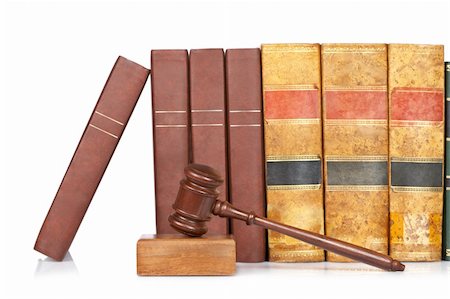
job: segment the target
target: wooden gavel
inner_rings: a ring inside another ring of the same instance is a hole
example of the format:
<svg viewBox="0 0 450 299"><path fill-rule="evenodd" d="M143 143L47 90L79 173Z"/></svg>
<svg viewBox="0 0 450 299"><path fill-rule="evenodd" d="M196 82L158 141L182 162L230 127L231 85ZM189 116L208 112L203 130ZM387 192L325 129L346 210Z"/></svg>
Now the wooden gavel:
<svg viewBox="0 0 450 299"><path fill-rule="evenodd" d="M242 211L234 207L228 202L218 200L219 192L215 189L223 183L223 181L219 173L210 167L199 164L190 164L185 169L186 178L180 182L180 188L175 203L172 205L175 211L169 218L170 225L179 232L193 237L197 237L201 236L207 232L206 222L210 220L211 214L215 215L244 221L249 225L254 224L281 233L343 256L389 271L403 271L406 267L401 263L386 255L358 246L316 233L304 230L270 220L266 218L257 216L254 212L249 212Z"/></svg>

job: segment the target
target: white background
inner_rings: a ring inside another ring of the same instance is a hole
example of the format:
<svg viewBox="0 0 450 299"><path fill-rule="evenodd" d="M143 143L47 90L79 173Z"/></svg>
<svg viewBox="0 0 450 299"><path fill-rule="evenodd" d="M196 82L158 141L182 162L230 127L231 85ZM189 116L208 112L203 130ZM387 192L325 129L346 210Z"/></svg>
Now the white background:
<svg viewBox="0 0 450 299"><path fill-rule="evenodd" d="M138 277L135 273L135 244L141 234L155 232L150 85L146 86L70 250L73 262L54 263L33 250L35 239L102 88L117 56L122 55L149 68L150 50L163 48L242 47L259 47L261 43L294 42L334 42L421 43L444 44L447 50L445 60L450 60L450 3L445 1L411 1L339 2L335 1L287 2L283 1L263 2L177 2L121 1L110 4L105 1L68 2L10 1L1 3L1 85L0 194L1 206L0 267L1 271L0 298L63 298L67 297L142 298L147 297L218 298L236 296L283 298L312 297L382 298L396 295L409 298L444 297L449 294L450 263L424 263L408 264L406 273L385 273L360 264L238 264L236 276L230 277L192 277L172 278Z"/></svg>

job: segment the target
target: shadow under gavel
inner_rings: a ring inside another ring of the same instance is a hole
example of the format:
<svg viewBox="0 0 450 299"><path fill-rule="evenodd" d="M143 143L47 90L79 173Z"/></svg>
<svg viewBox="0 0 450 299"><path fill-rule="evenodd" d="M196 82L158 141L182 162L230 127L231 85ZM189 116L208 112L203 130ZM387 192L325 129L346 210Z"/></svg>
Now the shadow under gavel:
<svg viewBox="0 0 450 299"><path fill-rule="evenodd" d="M190 164L185 169L186 178L180 182L180 187L177 198L173 206L175 212L169 216L169 221L171 226L178 231L184 234L195 237L199 237L207 232L206 222L210 220L211 214L215 215L244 221L249 225L257 225L289 236L354 260L358 261L389 271L403 271L406 267L401 263L388 256L369 249L358 246L316 233L304 230L270 220L266 218L255 215L254 212L248 212L242 211L234 207L228 202L218 200L219 192L215 189L223 183L223 181L219 173L210 167L199 164Z"/></svg>

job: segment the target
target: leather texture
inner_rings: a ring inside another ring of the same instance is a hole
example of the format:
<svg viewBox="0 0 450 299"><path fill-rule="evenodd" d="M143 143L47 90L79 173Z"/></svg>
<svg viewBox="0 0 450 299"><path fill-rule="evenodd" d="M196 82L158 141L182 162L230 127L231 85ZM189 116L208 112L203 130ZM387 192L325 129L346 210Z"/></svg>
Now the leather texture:
<svg viewBox="0 0 450 299"><path fill-rule="evenodd" d="M180 181L184 178L184 168L189 162L189 85L188 54L187 50L152 50L151 55L151 70L153 133L155 188L156 220L156 229L158 234L176 233L167 220L169 216L173 211L172 206L176 199Z"/></svg>
<svg viewBox="0 0 450 299"><path fill-rule="evenodd" d="M443 192L444 126L444 50L442 45L420 45L390 44L388 48L389 74L389 105L390 111L389 132L390 136L389 151L391 170L390 177L390 254L393 258L403 261L436 261L441 259Z"/></svg>
<svg viewBox="0 0 450 299"><path fill-rule="evenodd" d="M320 64L320 44L268 44L262 46L263 93L264 101L264 125L265 153L267 172L267 215L269 219L314 232L324 234L323 190L322 185L322 142L320 93L321 89ZM268 231L269 260L277 262L291 262L324 261L324 251L316 247L276 232ZM321 175L316 176L319 170ZM315 176L316 180L312 181Z"/></svg>
<svg viewBox="0 0 450 299"><path fill-rule="evenodd" d="M195 49L190 51L190 101L191 133L191 148L192 162L207 165L219 171L225 182L218 189L220 194L218 199L222 201L228 201L228 175L227 156L226 121L225 77L224 54L223 49ZM208 234L228 234L228 220L223 218L215 217L208 224Z"/></svg>
<svg viewBox="0 0 450 299"><path fill-rule="evenodd" d="M322 49L322 88L325 173L325 229L328 236L371 249L384 254L388 254L388 122L387 69L387 48L385 44L323 44ZM326 260L343 262L351 260L328 251Z"/></svg>
<svg viewBox="0 0 450 299"><path fill-rule="evenodd" d="M230 200L233 205L244 210L254 211L258 215L265 216L265 193L262 106L261 65L261 54L259 49L229 49L226 53L226 67L228 130L229 189ZM266 252L266 233L263 228L255 226L248 226L243 221L231 220L231 231L236 242L237 262L261 262L265 260Z"/></svg>
<svg viewBox="0 0 450 299"><path fill-rule="evenodd" d="M34 249L58 261L62 260L67 252L73 240L110 160L134 108L148 77L149 70L123 57L118 57L83 134L43 224L35 244Z"/></svg>

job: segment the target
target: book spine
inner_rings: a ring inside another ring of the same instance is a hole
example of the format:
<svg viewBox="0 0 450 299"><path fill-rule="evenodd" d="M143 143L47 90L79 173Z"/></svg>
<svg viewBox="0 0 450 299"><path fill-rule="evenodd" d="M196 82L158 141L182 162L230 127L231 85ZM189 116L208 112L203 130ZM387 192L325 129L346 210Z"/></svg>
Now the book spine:
<svg viewBox="0 0 450 299"><path fill-rule="evenodd" d="M151 55L151 69L153 132L155 191L156 217L156 230L158 234L176 233L168 221L168 216L173 212L172 205L176 199L180 180L184 179L184 168L189 162L189 125L188 118L189 114L188 107L189 103L188 54L186 50L152 50Z"/></svg>
<svg viewBox="0 0 450 299"><path fill-rule="evenodd" d="M122 57L119 57L112 70L83 134L59 188L39 233L34 249L56 260L62 260L67 252L72 242L104 173L140 95L149 74L149 70L137 64Z"/></svg>
<svg viewBox="0 0 450 299"><path fill-rule="evenodd" d="M218 200L228 201L228 178L227 155L226 124L225 80L224 54L223 49L198 49L190 51L190 106L192 159L194 163L205 164L218 170L225 182L217 189L220 193ZM208 234L224 234L228 233L228 223L227 219L218 217L213 217L208 225Z"/></svg>
<svg viewBox="0 0 450 299"><path fill-rule="evenodd" d="M443 235L443 260L450 260L450 151L450 109L450 63L445 61L445 115L446 113L445 122L445 135L446 139L445 144L445 191L444 212Z"/></svg>
<svg viewBox="0 0 450 299"><path fill-rule="evenodd" d="M433 261L441 259L443 191L444 127L444 75L443 46L433 45L410 45L390 44L388 48L389 80L389 138L390 188L390 255L394 258L403 261Z"/></svg>
<svg viewBox="0 0 450 299"><path fill-rule="evenodd" d="M388 106L387 83L387 48L385 44L323 44L322 49L322 80L324 164L325 182L325 231L328 236L371 249L384 254L388 253ZM327 251L327 261L347 262L352 260Z"/></svg>
<svg viewBox="0 0 450 299"><path fill-rule="evenodd" d="M258 215L265 216L265 188L262 116L261 64L260 48L256 49L232 49L226 51L226 77L228 128L229 191L231 204L244 210L254 211ZM243 221L231 220L231 232L236 240L237 262L261 262L265 260L266 250L266 234L263 228L246 225Z"/></svg>
<svg viewBox="0 0 450 299"><path fill-rule="evenodd" d="M267 215L270 219L322 234L324 230L324 218L322 178L322 147L321 100L320 44L276 44L262 46L263 97L264 101L264 128L266 171L266 189ZM283 262L324 261L324 251L316 247L286 236L276 232L268 231L269 260Z"/></svg>

